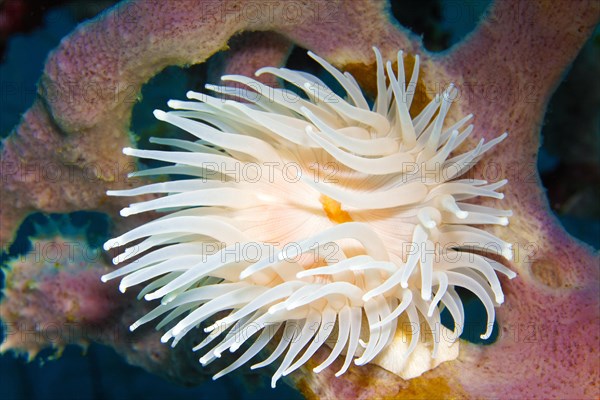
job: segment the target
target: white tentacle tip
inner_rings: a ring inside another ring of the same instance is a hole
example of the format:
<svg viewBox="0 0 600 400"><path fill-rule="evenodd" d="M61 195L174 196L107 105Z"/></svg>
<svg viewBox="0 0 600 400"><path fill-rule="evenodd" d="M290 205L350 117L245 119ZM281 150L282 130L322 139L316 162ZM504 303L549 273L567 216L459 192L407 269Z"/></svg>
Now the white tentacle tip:
<svg viewBox="0 0 600 400"><path fill-rule="evenodd" d="M171 336L173 337L177 337L182 332L184 328L182 327L179 324L175 326L171 329Z"/></svg>
<svg viewBox="0 0 600 400"><path fill-rule="evenodd" d="M179 109L183 108L183 102L178 100L169 100L167 103L168 107L172 108L173 109ZM161 112L165 114L167 114L160 110L156 110L155 109L154 114L157 118L156 113L160 111Z"/></svg>
<svg viewBox="0 0 600 400"><path fill-rule="evenodd" d="M323 371L326 367L324 367L320 365L321 366L318 366L314 368L313 367L313 372L317 374Z"/></svg>
<svg viewBox="0 0 600 400"><path fill-rule="evenodd" d="M462 219L466 219L469 215L469 213L465 211L459 210L461 211L457 211L455 215L456 215L457 218Z"/></svg>
<svg viewBox="0 0 600 400"><path fill-rule="evenodd" d="M104 250L108 251L109 250L116 247L119 247L119 240L116 238L112 239L111 239L105 242L103 246Z"/></svg>
<svg viewBox="0 0 600 400"><path fill-rule="evenodd" d="M508 247L502 250L502 256L506 259L510 261L513 259L513 252L512 247L510 244Z"/></svg>
<svg viewBox="0 0 600 400"><path fill-rule="evenodd" d="M164 121L167 119L167 113L161 110L157 109L153 111L154 116L159 120Z"/></svg>
<svg viewBox="0 0 600 400"><path fill-rule="evenodd" d="M341 370L337 372L336 372L334 376L337 378L338 378L346 372Z"/></svg>
<svg viewBox="0 0 600 400"><path fill-rule="evenodd" d="M198 93L193 91L190 91L186 92L186 96L189 100L190 99L196 98L194 97L200 94Z"/></svg>
<svg viewBox="0 0 600 400"><path fill-rule="evenodd" d="M144 298L147 301L151 301L156 299L162 296L158 295L155 294L157 293L149 293L145 295Z"/></svg>
<svg viewBox="0 0 600 400"><path fill-rule="evenodd" d="M204 356L199 359L199 361L203 366L207 364L209 360L208 354Z"/></svg>
<svg viewBox="0 0 600 400"><path fill-rule="evenodd" d="M124 147L122 150L123 154L128 155L132 155L134 151L134 149L129 147Z"/></svg>
<svg viewBox="0 0 600 400"><path fill-rule="evenodd" d="M170 293L166 295L161 299L161 304L164 305L168 304L169 303L174 300L177 296L176 293Z"/></svg>
<svg viewBox="0 0 600 400"><path fill-rule="evenodd" d="M447 88L445 92L443 94L443 99L448 102L452 102L452 101L456 100L456 95L458 90L455 84L454 83L450 83Z"/></svg>

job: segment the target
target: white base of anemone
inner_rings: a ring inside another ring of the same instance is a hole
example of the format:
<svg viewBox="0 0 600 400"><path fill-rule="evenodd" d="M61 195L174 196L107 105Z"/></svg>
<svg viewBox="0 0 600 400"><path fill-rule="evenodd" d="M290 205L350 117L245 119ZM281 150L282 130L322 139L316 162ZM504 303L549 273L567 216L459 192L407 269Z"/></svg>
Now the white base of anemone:
<svg viewBox="0 0 600 400"><path fill-rule="evenodd" d="M459 340L451 340L454 336L454 332L444 327L440 329L441 337L438 343L438 349L435 359L433 356L433 340L429 334L425 341L420 340L416 347L405 360L401 356L406 353L409 347L412 336L410 329L401 329L399 327L393 340L384 351L370 362L375 364L407 380L417 377L447 361L451 361L457 358L459 354L460 344ZM399 322L400 326L403 322Z"/></svg>

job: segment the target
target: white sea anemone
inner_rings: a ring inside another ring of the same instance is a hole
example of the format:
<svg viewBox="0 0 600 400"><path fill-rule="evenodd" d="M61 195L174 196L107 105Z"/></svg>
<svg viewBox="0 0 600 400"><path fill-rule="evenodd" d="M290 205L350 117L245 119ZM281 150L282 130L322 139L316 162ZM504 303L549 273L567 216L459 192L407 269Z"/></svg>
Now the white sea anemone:
<svg viewBox="0 0 600 400"><path fill-rule="evenodd" d="M245 104L188 91L187 97L196 101L169 101L169 106L177 111L155 111L155 116L192 134L197 140L156 139L152 142L171 146L181 151L161 151L124 148L125 154L174 164L137 172L134 176L173 174L190 178L151 184L134 189L110 191L108 195L125 196L165 193L163 197L130 205L120 213L124 216L154 210L169 213L106 242L105 249L136 242L113 261L129 264L102 277L104 281L122 276L120 290L147 282L140 294L147 300L161 299L161 304L131 326L131 330L162 316L157 328L169 327L161 341L175 344L200 324L208 335L193 350L210 348L199 360L205 366L226 351L236 352L245 341L249 345L236 361L215 375L215 379L245 364L272 341L277 341L269 357L251 368L263 367L282 357L271 384L303 365L329 339L330 354L314 371L319 372L345 353L345 360L337 375L343 374L351 364L364 365L386 350L395 337L399 316L417 327L398 362L405 362L418 345L420 324L426 324L433 334L433 357L438 349L441 308L446 307L454 318L456 338L464 325L464 309L454 287L463 287L477 295L487 310L488 325L481 338L491 336L495 305L504 302L497 271L513 278L513 272L484 254L495 254L511 259L511 245L474 225L506 225L512 212L474 204L470 201L478 197L504 198L497 190L506 183L459 178L507 134L459 154L453 154L473 130L469 115L449 127L443 125L455 91L452 85L442 94L435 97L413 120L409 113L418 77L418 55L407 86L402 52L398 53L397 75L388 61L385 66L377 49L377 95L372 109L352 75L342 73L314 54L309 54L331 74L348 94L344 99L313 75L284 68L261 68L256 75L271 74L303 91L303 98L289 90L272 88L245 76L223 76L223 80L242 84L251 89L206 85L208 90L244 99Z"/></svg>

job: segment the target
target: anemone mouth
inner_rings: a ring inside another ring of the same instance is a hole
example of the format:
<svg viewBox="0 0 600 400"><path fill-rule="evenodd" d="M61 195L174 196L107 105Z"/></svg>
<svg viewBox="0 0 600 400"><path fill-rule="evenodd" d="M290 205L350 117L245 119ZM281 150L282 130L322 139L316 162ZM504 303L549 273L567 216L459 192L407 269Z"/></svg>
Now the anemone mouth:
<svg viewBox="0 0 600 400"><path fill-rule="evenodd" d="M269 87L253 79L234 75L223 78L246 86L250 90L207 84L207 90L240 98L244 103L188 91L189 101L170 101L171 112L155 111L155 116L192 134L198 140L154 139L156 143L173 146L172 152L124 148L124 154L168 162L173 165L132 173L136 176L171 174L187 175L188 179L156 183L128 190L109 191L108 195L127 196L154 193L167 195L128 206L120 212L124 216L150 211L163 211L167 214L106 242L105 250L141 240L113 260L124 266L102 277L103 281L121 277L120 290L146 282L138 297L148 300L161 299L161 304L131 325L131 329L162 317L157 328L167 328L161 340L175 345L192 330L203 325L206 336L193 350L210 349L199 360L204 366L218 359L224 351L236 352L245 342L249 347L234 362L215 375L215 379L242 366L273 341L278 341L269 357L251 368L263 367L282 357L271 384L304 364L337 332L328 358L314 369L317 373L330 366L337 357L346 354L338 377L353 363L363 366L382 354L394 342L400 317L416 327L400 361L405 363L417 347L422 323L433 333L433 357L437 354L440 331L440 310L445 306L455 321L454 335L458 338L464 325L464 308L454 288L462 287L477 295L487 309L488 327L481 338L489 337L495 317L494 308L504 300L497 272L512 278L516 275L503 265L482 254L495 254L511 259L511 245L476 225L506 225L512 212L474 204L476 197L503 198L499 190L505 183L459 178L507 134L462 153L454 154L473 130L469 115L449 127L444 123L455 90L452 85L441 95L434 98L414 119L409 113L420 68L418 55L408 84L404 75L403 52L398 52L396 75L389 60L385 65L378 50L374 49L377 62L377 95L372 108L352 75L340 72L323 59L309 52L339 83L348 95L344 99L313 75L281 68L261 68L256 75L269 73L302 90L304 98L288 90ZM207 319L230 312L206 327Z"/></svg>

